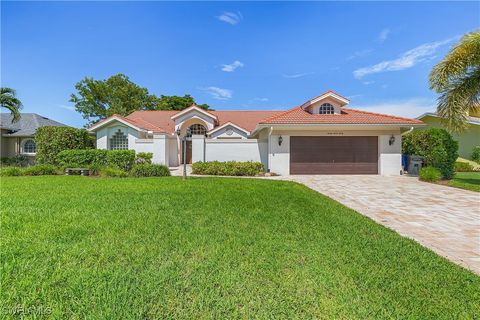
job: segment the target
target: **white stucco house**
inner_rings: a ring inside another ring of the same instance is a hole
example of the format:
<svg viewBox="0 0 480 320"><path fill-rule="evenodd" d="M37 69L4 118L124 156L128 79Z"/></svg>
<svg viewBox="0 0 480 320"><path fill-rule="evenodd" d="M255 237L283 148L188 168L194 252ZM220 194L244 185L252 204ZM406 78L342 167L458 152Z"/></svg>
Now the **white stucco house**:
<svg viewBox="0 0 480 320"><path fill-rule="evenodd" d="M206 111L194 105L182 111L136 111L126 117L114 115L95 124L88 129L97 135L97 148L108 149L132 149L138 152L153 152L153 162L173 166L177 166L185 161L189 163L200 161L261 161L267 170L283 175L296 174L366 174L399 175L401 171L401 134L415 127L422 126L423 122L419 120L368 112L347 108L349 100L330 90L287 111ZM190 132L186 140L187 155L184 160L181 151L184 137L188 127Z"/></svg>

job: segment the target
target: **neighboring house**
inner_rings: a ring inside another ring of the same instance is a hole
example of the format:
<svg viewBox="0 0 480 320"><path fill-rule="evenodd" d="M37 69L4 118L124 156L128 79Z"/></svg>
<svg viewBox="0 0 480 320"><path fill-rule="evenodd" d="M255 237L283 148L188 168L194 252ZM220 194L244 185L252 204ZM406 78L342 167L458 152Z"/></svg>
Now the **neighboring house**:
<svg viewBox="0 0 480 320"><path fill-rule="evenodd" d="M467 159L471 159L472 151L475 146L480 146L480 117L476 117L470 116L468 120L469 125L467 129L461 133L452 133L453 138L459 142L459 157ZM435 113L425 113L417 118L425 123L429 127L436 127L446 129L441 117L440 117Z"/></svg>
<svg viewBox="0 0 480 320"><path fill-rule="evenodd" d="M114 115L97 123L88 129L97 134L97 148L106 149L132 149L138 152L153 152L153 162L176 166L183 162L182 150L183 138L190 128L186 144L187 153L185 159L187 163L218 160L219 161L261 161L268 170L282 175L295 174L368 174L399 175L401 171L401 133L414 127L423 125L422 121L356 110L345 107L350 101L332 91L328 91L288 111L205 111L194 105L182 111L136 111L126 117Z"/></svg>
<svg viewBox="0 0 480 320"><path fill-rule="evenodd" d="M19 155L25 155L32 160L36 153L36 146L34 138L34 135L37 129L44 126L67 126L63 124L34 113L22 113L19 121L12 124L12 117L10 113L0 113L0 130L1 134L0 153L0 157L13 157Z"/></svg>

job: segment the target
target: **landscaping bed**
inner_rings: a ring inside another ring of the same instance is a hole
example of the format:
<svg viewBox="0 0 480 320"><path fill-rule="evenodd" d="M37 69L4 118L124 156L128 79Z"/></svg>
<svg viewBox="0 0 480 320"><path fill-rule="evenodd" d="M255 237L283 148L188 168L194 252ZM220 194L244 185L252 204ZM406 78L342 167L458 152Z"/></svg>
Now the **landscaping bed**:
<svg viewBox="0 0 480 320"><path fill-rule="evenodd" d="M40 177L2 177L2 212L0 294L3 309L8 311L18 306L47 310L52 318L152 319L173 318L317 318L332 319L401 318L424 319L470 319L480 316L480 277L334 201L301 185L289 182L247 179L190 178L185 181L175 177L109 179L74 176L44 176Z"/></svg>

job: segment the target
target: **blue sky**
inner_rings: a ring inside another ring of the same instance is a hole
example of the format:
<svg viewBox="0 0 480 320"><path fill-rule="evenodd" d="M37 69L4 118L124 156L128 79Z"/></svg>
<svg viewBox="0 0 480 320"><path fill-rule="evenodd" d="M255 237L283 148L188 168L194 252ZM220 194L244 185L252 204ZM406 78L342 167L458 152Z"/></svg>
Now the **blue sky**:
<svg viewBox="0 0 480 320"><path fill-rule="evenodd" d="M191 94L200 103L207 103L217 110L289 109L329 89L351 98L350 107L412 117L434 109L436 95L428 89L428 74L434 64L438 62L461 35L480 28L480 3L474 2L298 2L80 2L1 2L1 85L15 88L24 105L23 112L35 112L80 128L85 122L68 101L76 83L87 75L101 80L117 73L123 73L154 94L176 95Z"/></svg>

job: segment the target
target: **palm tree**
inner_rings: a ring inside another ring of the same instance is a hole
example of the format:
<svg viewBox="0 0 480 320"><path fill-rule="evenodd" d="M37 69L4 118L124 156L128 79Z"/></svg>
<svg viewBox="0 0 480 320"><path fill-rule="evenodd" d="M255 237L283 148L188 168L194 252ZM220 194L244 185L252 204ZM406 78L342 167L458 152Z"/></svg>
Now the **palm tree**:
<svg viewBox="0 0 480 320"><path fill-rule="evenodd" d="M480 32L476 31L465 34L459 42L447 55L443 60L434 67L430 74L430 87L440 94L438 101L437 111L439 116L445 119L447 128L451 131L456 132L460 132L467 128L469 114L477 113L480 109Z"/></svg>
<svg viewBox="0 0 480 320"><path fill-rule="evenodd" d="M0 90L0 106L5 108L9 110L12 116L13 117L12 122L17 122L20 118L21 117L20 110L22 106L21 101L17 98L16 97L16 91L13 89L5 87L1 87Z"/></svg>

